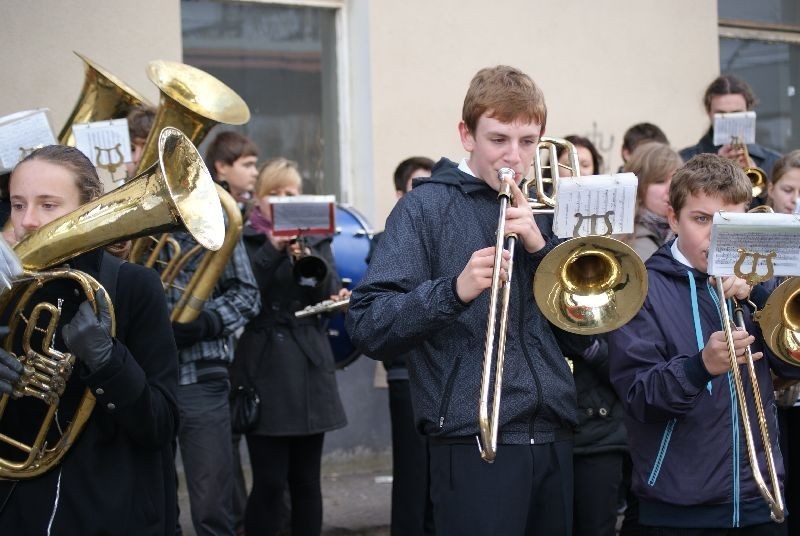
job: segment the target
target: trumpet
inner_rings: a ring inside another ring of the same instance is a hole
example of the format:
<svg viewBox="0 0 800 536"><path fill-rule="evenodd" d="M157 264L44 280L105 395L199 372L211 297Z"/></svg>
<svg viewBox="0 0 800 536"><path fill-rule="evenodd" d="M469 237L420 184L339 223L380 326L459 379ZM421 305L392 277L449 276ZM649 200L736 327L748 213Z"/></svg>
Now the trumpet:
<svg viewBox="0 0 800 536"><path fill-rule="evenodd" d="M322 258L311 254L311 250L307 245L305 240L302 236L293 240L293 244L299 244L299 253L293 253L291 257L293 265L292 269L293 279L299 286L308 287L319 287L328 275L329 269L328 263Z"/></svg>
<svg viewBox="0 0 800 536"><path fill-rule="evenodd" d="M294 313L296 318L305 318L311 316L333 312L342 309L346 309L349 305L349 298L338 300L325 300L313 305L307 306L305 308Z"/></svg>
<svg viewBox="0 0 800 536"><path fill-rule="evenodd" d="M743 169L751 184L753 198L758 197L763 193L767 183L767 175L763 169L746 165ZM744 156L746 162L750 162L749 152L745 143L738 136L734 136L731 141L731 146L738 152L743 152Z"/></svg>

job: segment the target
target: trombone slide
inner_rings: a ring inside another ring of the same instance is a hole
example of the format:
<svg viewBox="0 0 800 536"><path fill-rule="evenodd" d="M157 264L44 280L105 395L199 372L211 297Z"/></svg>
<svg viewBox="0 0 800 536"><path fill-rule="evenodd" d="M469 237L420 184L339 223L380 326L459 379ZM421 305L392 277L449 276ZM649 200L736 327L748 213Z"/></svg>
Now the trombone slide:
<svg viewBox="0 0 800 536"><path fill-rule="evenodd" d="M780 523L784 521L785 513L783 500L775 466L767 423L751 351L749 345L745 350L746 364L751 384L760 432L771 486L771 491L765 482L759 461L750 424L750 417L742 378L734 346L732 331L732 326L744 329L744 319L741 304L734 299L734 315L736 323L731 320L724 294L722 278L717 276L716 281L720 302L720 311L727 344L730 361L731 371L733 375L740 415L752 474L760 493L768 504L773 521Z"/></svg>

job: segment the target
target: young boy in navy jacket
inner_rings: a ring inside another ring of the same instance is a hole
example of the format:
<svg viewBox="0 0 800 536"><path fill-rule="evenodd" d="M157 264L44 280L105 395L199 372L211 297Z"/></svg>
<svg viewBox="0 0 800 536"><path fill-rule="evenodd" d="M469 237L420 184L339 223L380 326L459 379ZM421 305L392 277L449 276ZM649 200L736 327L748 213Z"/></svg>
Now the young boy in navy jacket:
<svg viewBox="0 0 800 536"><path fill-rule="evenodd" d="M737 534L760 535L785 534L785 527L771 521L768 507L755 485L748 459L719 309L719 299L714 278L707 274L707 259L713 216L716 211L744 212L751 201L751 185L740 166L714 154L697 155L676 172L671 182L669 222L677 238L661 247L646 263L650 287L643 308L632 321L609 336L611 380L626 409L626 421L633 464L633 489L640 500L640 520L645 534ZM783 481L783 460L779 452L771 369L781 375L797 376L800 372L774 358L765 347L759 328L752 323L751 311L745 307L746 330L733 331L734 345L739 364L743 364L745 347L751 345L779 479ZM751 289L740 277L723 278L725 298L747 299ZM752 408L755 440L762 469L765 465L763 448ZM741 369L751 409L753 396L745 367Z"/></svg>

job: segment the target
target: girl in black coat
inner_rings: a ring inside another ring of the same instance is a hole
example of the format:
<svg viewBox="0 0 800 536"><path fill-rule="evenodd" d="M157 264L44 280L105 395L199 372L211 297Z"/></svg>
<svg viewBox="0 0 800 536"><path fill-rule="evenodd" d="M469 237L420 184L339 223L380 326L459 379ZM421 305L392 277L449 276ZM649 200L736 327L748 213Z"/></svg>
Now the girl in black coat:
<svg viewBox="0 0 800 536"><path fill-rule="evenodd" d="M177 354L160 279L151 269L120 261L102 250L94 250L69 260L69 265L98 279L112 297L116 322L116 336L111 336L109 306L99 292L97 314L71 281L57 280L36 292L28 308L43 300L55 304L62 298L62 320L55 335L54 348L75 354L77 362L60 403L55 422L65 430L85 390L89 389L97 401L84 429L57 467L33 479L0 481L0 534L121 534L154 535L174 534L176 506L174 467L171 445L176 429ZM102 194L102 186L90 161L76 149L60 146L48 146L33 152L16 167L11 177L12 220L16 240ZM38 427L44 404L31 396L9 402L8 408L0 423L0 432L19 437ZM8 393L22 371L18 360L0 350L0 394ZM0 456L19 458L19 452L2 443ZM47 444L53 446L58 436L54 425Z"/></svg>
<svg viewBox="0 0 800 536"><path fill-rule="evenodd" d="M320 482L320 466L324 433L345 426L346 420L336 385L334 359L321 318L296 319L293 313L339 292L345 297L332 257L330 237L313 237L307 242L311 254L324 259L328 266L326 277L315 286L302 286L293 278L291 254L298 253L299 245L286 238L272 236L266 196L299 195L301 179L294 163L283 159L266 162L260 174L256 195L257 206L253 209L243 237L262 296L262 312L248 324L237 346L233 375L235 383L255 387L261 399L260 418L255 427L246 434L253 473L253 486L246 510L245 525L247 534L268 535L278 533L281 523L283 491L288 483L292 506L291 525L293 536L320 534L322 521L322 502Z"/></svg>

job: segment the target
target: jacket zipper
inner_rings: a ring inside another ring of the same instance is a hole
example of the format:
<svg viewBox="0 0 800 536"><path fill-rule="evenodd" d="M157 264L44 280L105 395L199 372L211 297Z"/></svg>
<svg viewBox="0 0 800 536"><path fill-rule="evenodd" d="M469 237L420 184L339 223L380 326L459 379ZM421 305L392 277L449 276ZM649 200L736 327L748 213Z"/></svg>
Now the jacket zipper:
<svg viewBox="0 0 800 536"><path fill-rule="evenodd" d="M534 381L535 387L536 400L529 421L529 432L531 444L533 443L534 431L534 424L541 407L542 393L542 388L540 380L534 368L533 362L528 352L526 343L524 344L525 339L523 326L524 322L520 321L518 325L520 346L522 350ZM524 319L524 300L520 299L518 302L518 311L520 319Z"/></svg>
<svg viewBox="0 0 800 536"><path fill-rule="evenodd" d="M447 380L445 387L445 389L440 406L438 424L440 431L443 427L445 418L448 408L454 381L458 370L462 354L460 352L457 356Z"/></svg>

